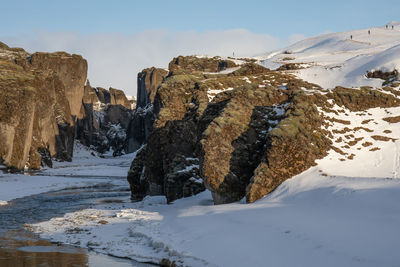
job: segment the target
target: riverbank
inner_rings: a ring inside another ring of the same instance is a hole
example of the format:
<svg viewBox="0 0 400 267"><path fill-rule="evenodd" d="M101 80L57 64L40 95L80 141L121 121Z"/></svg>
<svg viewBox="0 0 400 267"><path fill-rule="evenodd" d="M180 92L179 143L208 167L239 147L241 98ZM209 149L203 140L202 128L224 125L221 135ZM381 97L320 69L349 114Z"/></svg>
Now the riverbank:
<svg viewBox="0 0 400 267"><path fill-rule="evenodd" d="M126 173L133 155L127 155L117 158L93 156L91 151L78 146L73 162L55 162L54 168L23 174L0 173L0 199L4 199L0 208L0 266L11 266L15 267L30 266L89 266L104 267L113 266L117 267L150 266L132 260L113 257L82 248L59 243L52 243L25 229L26 225L50 220L55 217L61 217L69 213L86 209L93 205L117 199L129 199L129 192L126 180Z"/></svg>
<svg viewBox="0 0 400 267"><path fill-rule="evenodd" d="M95 155L94 152L84 147L76 141L74 149L74 156L72 162L54 162L53 168L45 168L39 171L22 174L13 174L0 172L0 205L6 205L10 200L41 193L69 188L97 186L107 183L114 185L128 186L126 180L126 176L129 169L130 163L134 155L130 154L115 158L108 156L104 158Z"/></svg>

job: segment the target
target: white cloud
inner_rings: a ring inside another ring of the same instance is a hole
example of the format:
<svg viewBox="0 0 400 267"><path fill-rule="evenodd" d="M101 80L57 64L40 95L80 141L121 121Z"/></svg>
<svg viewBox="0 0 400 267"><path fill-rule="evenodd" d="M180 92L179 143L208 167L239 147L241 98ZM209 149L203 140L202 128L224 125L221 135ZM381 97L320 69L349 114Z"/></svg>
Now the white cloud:
<svg viewBox="0 0 400 267"><path fill-rule="evenodd" d="M280 47L281 42L278 38L265 34L256 34L243 29L200 32L191 31L185 32L174 32L158 30L146 31L133 35L111 34L103 34L83 35L72 32L39 32L17 37L1 37L1 40L11 46L22 47L29 52L40 51L65 51L82 55L88 60L89 66L88 78L93 86L107 87L111 86L122 89L129 95L136 95L136 81L137 73L145 68L153 66L166 68L170 60L177 55L194 55L192 54L230 56L234 52L236 56L250 56L260 54Z"/></svg>

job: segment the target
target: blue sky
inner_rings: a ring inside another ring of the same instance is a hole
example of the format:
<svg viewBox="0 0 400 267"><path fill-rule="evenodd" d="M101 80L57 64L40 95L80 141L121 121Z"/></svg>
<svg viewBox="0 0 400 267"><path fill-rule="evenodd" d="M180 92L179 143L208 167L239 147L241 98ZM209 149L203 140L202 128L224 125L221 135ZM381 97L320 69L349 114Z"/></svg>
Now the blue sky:
<svg viewBox="0 0 400 267"><path fill-rule="evenodd" d="M236 0L226 1L210 0L195 1L171 0L167 1L155 0L150 1L106 0L61 1L57 0L23 0L1 0L2 22L1 29L1 35L22 34L32 30L57 31L73 31L84 34L93 33L115 33L132 34L151 29L166 29L170 31L196 31L221 30L243 28L255 33L265 33L281 38L285 38L292 34L298 33L310 36L328 31L342 31L352 29L364 28L383 24L400 17L400 1L349 1L275 1L266 1Z"/></svg>
<svg viewBox="0 0 400 267"><path fill-rule="evenodd" d="M137 72L146 67L155 66L166 67L172 57L181 54L231 55L234 50L237 55L255 55L279 48L301 39L328 32L344 31L379 26L393 20L400 20L400 1L341 1L253 1L249 0L213 1L154 0L150 1L98 0L65 1L55 0L1 0L0 5L2 12L0 27L0 40L12 46L22 47L31 52L64 50L68 52L82 54L89 62L89 76L92 84L106 87L113 86L127 90L129 94L135 94Z"/></svg>

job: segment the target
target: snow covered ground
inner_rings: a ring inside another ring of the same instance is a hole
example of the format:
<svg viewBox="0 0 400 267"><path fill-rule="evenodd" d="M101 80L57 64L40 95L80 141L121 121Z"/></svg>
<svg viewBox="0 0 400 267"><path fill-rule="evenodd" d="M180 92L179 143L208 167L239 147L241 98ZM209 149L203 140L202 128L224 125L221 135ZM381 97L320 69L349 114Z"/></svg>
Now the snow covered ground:
<svg viewBox="0 0 400 267"><path fill-rule="evenodd" d="M383 84L381 79L367 79L365 76L366 72L374 70L391 71L400 69L400 22L395 21L388 23L388 29L384 26L373 28L336 33L332 33L306 39L284 49L273 52L259 58L261 64L269 68L274 69L286 63L299 63L307 65L308 67L290 72L294 73L296 76L306 81L317 84L325 88L333 88L337 86L352 87L368 86L379 87ZM390 25L394 26L393 31Z"/></svg>
<svg viewBox="0 0 400 267"><path fill-rule="evenodd" d="M10 200L40 193L74 187L86 187L100 184L109 183L115 185L128 185L125 178L129 169L133 154L129 154L116 158L109 157L103 158L91 155L91 151L76 142L74 150L74 157L72 162L53 162L53 168L46 168L32 175L0 173L0 205L6 205Z"/></svg>
<svg viewBox="0 0 400 267"><path fill-rule="evenodd" d="M166 205L164 197L148 197L143 202L131 203L126 198L123 203L105 204L81 211L68 214L61 218L56 218L31 226L44 238L90 248L98 252L145 261L159 262L163 258L169 258L191 266L399 266L400 258L398 251L400 244L400 232L398 228L400 224L400 179L361 178L327 175L316 166L298 176L287 181L269 196L252 204L237 203L214 206L210 192L206 191L194 197L178 200L171 205Z"/></svg>

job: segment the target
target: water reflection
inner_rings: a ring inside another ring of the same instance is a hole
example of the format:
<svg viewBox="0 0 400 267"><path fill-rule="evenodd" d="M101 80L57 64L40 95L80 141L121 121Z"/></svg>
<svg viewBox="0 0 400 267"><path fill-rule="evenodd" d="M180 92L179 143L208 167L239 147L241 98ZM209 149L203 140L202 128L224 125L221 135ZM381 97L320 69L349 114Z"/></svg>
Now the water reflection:
<svg viewBox="0 0 400 267"><path fill-rule="evenodd" d="M129 192L107 184L102 186L86 188L78 188L45 193L13 200L7 206L0 206L0 267L77 267L85 266L94 267L111 267L154 266L152 265L139 263L131 260L117 258L95 253L84 249L58 244L54 244L45 240L42 240L32 233L24 229L25 223L34 223L49 220L50 218L63 216L65 213L87 208L93 205L108 203L119 202L123 199L129 199Z"/></svg>
<svg viewBox="0 0 400 267"><path fill-rule="evenodd" d="M9 267L41 266L46 267L51 267L55 266L66 267L74 266L79 267L84 266L88 266L88 257L86 250L67 246L58 246L44 240L39 240L33 235L25 231L21 230L19 231L12 231L4 233L0 239L0 266Z"/></svg>

